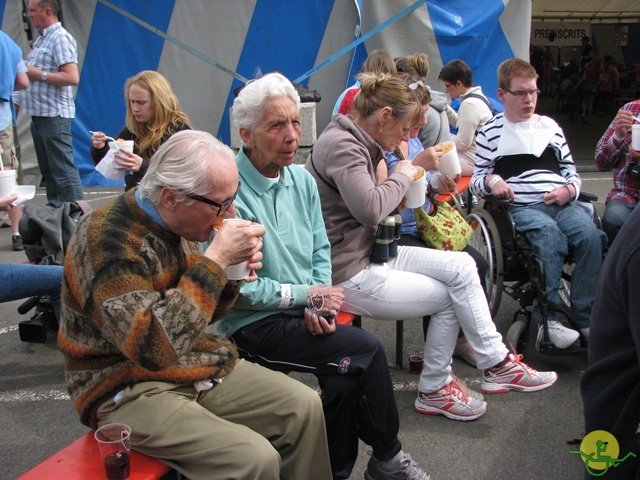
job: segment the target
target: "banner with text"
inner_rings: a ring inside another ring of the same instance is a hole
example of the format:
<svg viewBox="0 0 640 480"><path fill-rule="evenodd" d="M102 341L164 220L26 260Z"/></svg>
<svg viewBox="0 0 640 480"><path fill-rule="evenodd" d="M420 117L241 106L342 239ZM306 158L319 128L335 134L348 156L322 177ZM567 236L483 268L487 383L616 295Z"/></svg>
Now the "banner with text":
<svg viewBox="0 0 640 480"><path fill-rule="evenodd" d="M532 22L531 31L531 45L542 46L554 45L561 46L574 46L581 45L581 38L584 36L591 36L590 31L590 24L585 22L574 22L570 23L564 22Z"/></svg>

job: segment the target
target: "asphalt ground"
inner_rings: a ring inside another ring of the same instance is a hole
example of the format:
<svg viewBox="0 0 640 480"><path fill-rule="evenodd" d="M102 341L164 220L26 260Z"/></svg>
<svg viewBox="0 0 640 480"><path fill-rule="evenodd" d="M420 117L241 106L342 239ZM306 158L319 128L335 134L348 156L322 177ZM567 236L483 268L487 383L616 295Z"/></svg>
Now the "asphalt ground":
<svg viewBox="0 0 640 480"><path fill-rule="evenodd" d="M539 353L530 345L525 353L525 361L537 370L555 370L560 377L555 385L547 390L530 394L512 393L487 397L488 409L484 416L474 422L457 422L438 416L427 416L416 413L412 407L417 391L417 376L408 373L408 362L405 357L404 370L390 369L395 388L401 423L400 436L404 449L429 472L434 480L454 480L468 478L492 480L513 479L567 479L582 478L584 471L582 460L568 451L579 447L566 442L583 437L582 406L579 391L580 376L587 366L586 355L552 357ZM30 317L16 312L20 301L0 304L0 480L16 478L89 430L80 423L66 392L62 357L56 347L55 333L51 332L45 344L21 343L17 329L18 323ZM602 214L604 197L611 187L611 173L593 173L593 147L613 117L594 117L592 125L571 125L564 114L555 114L555 99L542 99L540 111L547 111L563 125L583 180L583 190L598 194L597 208ZM364 319L363 328L372 331L383 341L390 360L395 359L395 323ZM495 322L499 331L505 336L518 305L504 294ZM26 260L24 253L11 251L10 228L0 229L0 262L22 262ZM460 360L454 359L454 372L472 388L479 389L480 373ZM119 188L85 188L86 199L94 207L120 194ZM421 342L422 336L420 319L405 320L404 347ZM361 443L360 454L351 478L362 478L368 458L366 445ZM301 375L296 377L314 388L318 387L312 376ZM46 203L43 189L39 189L33 202Z"/></svg>

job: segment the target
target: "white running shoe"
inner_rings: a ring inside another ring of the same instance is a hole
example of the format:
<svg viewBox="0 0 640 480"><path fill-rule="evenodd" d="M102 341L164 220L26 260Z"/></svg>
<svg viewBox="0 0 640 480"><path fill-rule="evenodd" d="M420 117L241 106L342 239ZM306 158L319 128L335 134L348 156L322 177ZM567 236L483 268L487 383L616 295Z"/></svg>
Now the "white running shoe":
<svg viewBox="0 0 640 480"><path fill-rule="evenodd" d="M565 327L559 322L550 320L548 323L549 338L556 348L561 349L566 349L575 343L578 339L580 335L578 331ZM539 350L544 337L544 332L542 324L538 325L539 328L536 341L536 348Z"/></svg>

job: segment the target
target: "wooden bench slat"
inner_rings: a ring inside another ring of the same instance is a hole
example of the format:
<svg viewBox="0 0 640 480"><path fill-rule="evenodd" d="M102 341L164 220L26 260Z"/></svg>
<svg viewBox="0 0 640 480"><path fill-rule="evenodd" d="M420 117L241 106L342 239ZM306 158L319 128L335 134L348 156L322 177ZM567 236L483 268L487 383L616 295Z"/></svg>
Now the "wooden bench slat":
<svg viewBox="0 0 640 480"><path fill-rule="evenodd" d="M107 479L104 468L100 457L97 443L92 430L73 442L18 478L18 480L50 480L61 479L68 480ZM131 473L128 480L156 480L161 478L171 470L168 466L156 459L132 450L130 458Z"/></svg>

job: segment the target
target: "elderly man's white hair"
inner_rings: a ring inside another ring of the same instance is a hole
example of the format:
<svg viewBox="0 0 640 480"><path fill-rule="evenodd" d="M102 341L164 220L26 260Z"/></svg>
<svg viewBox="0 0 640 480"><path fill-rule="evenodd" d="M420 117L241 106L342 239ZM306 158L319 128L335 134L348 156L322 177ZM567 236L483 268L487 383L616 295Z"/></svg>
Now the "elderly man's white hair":
<svg viewBox="0 0 640 480"><path fill-rule="evenodd" d="M233 150L218 140L212 135L206 132L194 130L184 130L174 134L163 144L159 148L150 161L150 166L138 187L138 192L141 198L148 198L155 206L160 203L162 189L166 187L173 189L178 193L177 200L192 204L192 200L187 198L186 194L196 194L205 196L213 190L212 186L207 180L206 171L211 161L212 154L220 156L222 162L234 162L235 156Z"/></svg>
<svg viewBox="0 0 640 480"><path fill-rule="evenodd" d="M280 73L270 73L256 80L249 81L246 85L240 92L236 98L231 109L231 118L233 125L237 128L244 127L253 132L256 125L262 117L264 105L269 98L281 96L288 96L295 101L297 108L300 109L300 97L290 81Z"/></svg>

